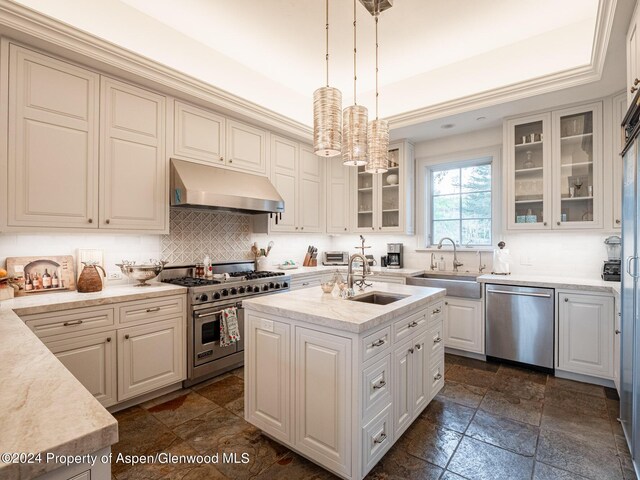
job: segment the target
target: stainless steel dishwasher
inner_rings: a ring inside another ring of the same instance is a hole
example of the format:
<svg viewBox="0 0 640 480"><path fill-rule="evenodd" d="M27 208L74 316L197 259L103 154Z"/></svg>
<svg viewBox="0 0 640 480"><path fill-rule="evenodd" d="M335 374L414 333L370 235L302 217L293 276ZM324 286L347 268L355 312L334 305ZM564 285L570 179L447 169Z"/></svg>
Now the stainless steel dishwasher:
<svg viewBox="0 0 640 480"><path fill-rule="evenodd" d="M537 366L552 370L554 366L554 290L546 288L524 287L494 284L486 284L486 356Z"/></svg>

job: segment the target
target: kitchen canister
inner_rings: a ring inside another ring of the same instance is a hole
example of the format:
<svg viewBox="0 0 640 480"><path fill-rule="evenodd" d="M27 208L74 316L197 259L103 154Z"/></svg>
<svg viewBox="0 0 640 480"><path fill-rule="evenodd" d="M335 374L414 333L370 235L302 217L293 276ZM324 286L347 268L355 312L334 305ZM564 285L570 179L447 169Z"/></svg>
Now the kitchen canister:
<svg viewBox="0 0 640 480"><path fill-rule="evenodd" d="M268 257L263 255L257 257L255 263L256 267L256 271L268 271L269 269L268 261Z"/></svg>

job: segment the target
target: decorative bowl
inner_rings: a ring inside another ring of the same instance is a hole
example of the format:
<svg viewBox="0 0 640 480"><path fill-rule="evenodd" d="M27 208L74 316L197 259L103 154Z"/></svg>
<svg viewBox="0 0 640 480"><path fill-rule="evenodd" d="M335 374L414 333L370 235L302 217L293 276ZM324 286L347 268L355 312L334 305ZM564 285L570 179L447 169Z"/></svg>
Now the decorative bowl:
<svg viewBox="0 0 640 480"><path fill-rule="evenodd" d="M335 286L335 281L334 283L333 279L328 281L323 281L320 285L324 293L332 293L333 290Z"/></svg>
<svg viewBox="0 0 640 480"><path fill-rule="evenodd" d="M391 174L386 177L386 180L389 185L397 185L398 183L399 178L398 175L394 174Z"/></svg>
<svg viewBox="0 0 640 480"><path fill-rule="evenodd" d="M147 264L137 264L134 262L124 261L120 264L116 264L121 270L124 275L131 279L138 281L138 283L133 286L150 286L146 282L158 276L163 269L167 262L163 261L159 261L151 259Z"/></svg>

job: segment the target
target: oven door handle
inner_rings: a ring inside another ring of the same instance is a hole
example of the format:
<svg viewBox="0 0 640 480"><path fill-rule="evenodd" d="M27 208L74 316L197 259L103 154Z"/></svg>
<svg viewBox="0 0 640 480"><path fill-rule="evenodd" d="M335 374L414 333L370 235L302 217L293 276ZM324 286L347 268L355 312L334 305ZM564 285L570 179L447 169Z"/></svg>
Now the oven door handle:
<svg viewBox="0 0 640 480"><path fill-rule="evenodd" d="M225 309L221 309L217 311L213 312L203 313L205 314L200 314L196 313L195 316L197 319L209 317L218 315L223 313L226 308ZM243 308L239 305L237 304L236 303L235 308L239 309ZM229 308L233 308L231 307L226 307Z"/></svg>

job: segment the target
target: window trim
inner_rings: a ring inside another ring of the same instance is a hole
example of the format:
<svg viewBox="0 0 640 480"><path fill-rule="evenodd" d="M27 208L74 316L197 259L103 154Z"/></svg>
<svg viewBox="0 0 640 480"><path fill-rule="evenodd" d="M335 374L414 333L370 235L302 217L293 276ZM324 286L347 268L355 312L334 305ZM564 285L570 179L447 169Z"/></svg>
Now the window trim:
<svg viewBox="0 0 640 480"><path fill-rule="evenodd" d="M441 155L416 159L416 207L417 235L419 244L417 250L433 250L437 245L431 238L431 194L430 189L432 172L450 168L470 166L486 163L488 159L492 166L492 183L491 187L492 195L491 207L492 215L492 245L480 246L469 246L473 250L493 249L499 241L502 228L502 201L502 179L503 175L501 161L502 148L500 144L488 147L449 153Z"/></svg>

